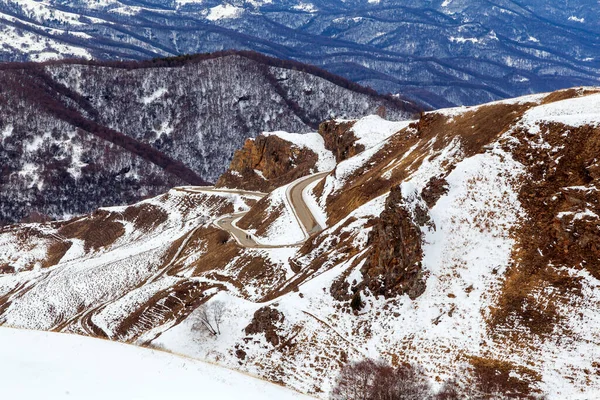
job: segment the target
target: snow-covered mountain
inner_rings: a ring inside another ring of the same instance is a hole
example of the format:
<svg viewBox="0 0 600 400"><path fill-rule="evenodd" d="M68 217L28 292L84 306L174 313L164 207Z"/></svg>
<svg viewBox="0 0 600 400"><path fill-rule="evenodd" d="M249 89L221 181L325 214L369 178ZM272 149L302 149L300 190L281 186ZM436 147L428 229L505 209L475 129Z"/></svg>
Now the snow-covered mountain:
<svg viewBox="0 0 600 400"><path fill-rule="evenodd" d="M8 326L74 333L154 346L244 371L321 398L327 398L338 369L349 361L379 357L393 364L419 364L435 389L451 379L474 398L531 398L544 393L549 399L591 399L600 397L600 273L598 268L600 235L600 89L589 86L466 108L446 109L423 114L419 120L391 122L374 115L358 120L340 119L321 124L318 135L302 136L277 131L244 144L218 188L181 187L131 206L105 208L75 220L5 227L0 233L0 323ZM264 187L279 186L268 193L255 192L257 179L267 180ZM234 186L237 174L246 174L252 187ZM202 321L208 314L213 325L210 330ZM298 180L294 168L311 178Z"/></svg>
<svg viewBox="0 0 600 400"><path fill-rule="evenodd" d="M165 192L175 185L212 183L225 171L235 149L264 130L286 130L305 132L315 129L320 121L332 117L358 117L382 110L395 117L408 118L417 108L398 98L384 97L341 78L302 64L285 62L250 53L221 53L201 56L136 63L96 63L62 62L46 64L4 64L0 69L0 225L25 219L62 218L89 212L99 207L131 203Z"/></svg>
<svg viewBox="0 0 600 400"><path fill-rule="evenodd" d="M599 84L600 46L600 4L595 0L563 0L550 2L543 0L516 1L430 0L417 2L404 0L230 0L202 0L99 1L91 0L63 1L1 0L0 5L0 57L5 60L44 60L59 57L75 57L109 59L134 59L231 49L250 49L281 58L293 59L324 67L328 70L384 92L401 93L435 107L456 104L476 104L501 98L580 85Z"/></svg>

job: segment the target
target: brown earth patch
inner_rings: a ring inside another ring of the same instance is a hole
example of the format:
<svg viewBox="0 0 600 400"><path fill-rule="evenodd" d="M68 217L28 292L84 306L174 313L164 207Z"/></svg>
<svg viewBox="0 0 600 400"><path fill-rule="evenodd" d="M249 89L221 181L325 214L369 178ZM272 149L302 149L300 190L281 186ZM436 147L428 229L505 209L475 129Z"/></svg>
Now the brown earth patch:
<svg viewBox="0 0 600 400"><path fill-rule="evenodd" d="M528 167L530 178L525 181L519 194L519 200L530 218L516 232L517 245L513 255L514 263L510 268L496 307L491 310L491 326L495 329L503 327L513 327L517 324L527 327L533 334L544 335L550 334L563 317L558 311L558 304L582 293L579 279L566 273L562 268L584 269L596 278L600 278L600 194L600 175L598 171L598 155L600 151L600 129L587 126L576 128L555 124L541 126L543 139L554 149L530 146L531 134L520 129L514 135L520 142L513 151L514 158ZM581 190L577 187L587 187L591 190Z"/></svg>
<svg viewBox="0 0 600 400"><path fill-rule="evenodd" d="M268 196L267 196L256 203L249 211L246 215L237 222L238 227L245 230L255 229L257 235L262 236L266 235L269 228L277 218L279 218L284 208L284 205L280 205L270 210L271 204Z"/></svg>
<svg viewBox="0 0 600 400"><path fill-rule="evenodd" d="M181 252L178 260L176 260L173 268L170 272L171 275L176 275L189 268L194 268L192 276L202 276L213 280L231 284L242 292L246 294L246 286L253 282L252 286L259 286L266 292L275 286L280 285L284 277L279 268L264 258L250 251L246 252L230 237L228 233L212 226L207 226L196 230L188 241L186 246ZM165 264L171 260L179 249L186 237L183 236L173 243L163 260ZM197 258L187 266L183 266L183 260L197 252L201 252Z"/></svg>
<svg viewBox="0 0 600 400"><path fill-rule="evenodd" d="M177 283L173 286L163 291L157 293L142 306L129 315L115 330L117 337L128 337L128 341L134 341L139 335L148 331L169 321L175 320L179 322L186 318L195 309L211 297L205 293L208 289L215 288L225 289L224 285L211 285L192 281L184 280Z"/></svg>
<svg viewBox="0 0 600 400"><path fill-rule="evenodd" d="M165 210L158 206L150 204L142 204L131 206L126 208L123 214L124 219L133 222L136 230L139 230L143 232L147 232L155 228L166 221L168 219L168 215Z"/></svg>
<svg viewBox="0 0 600 400"><path fill-rule="evenodd" d="M573 88L568 89L556 91L551 93L542 100L541 104L547 104L559 101L588 95L598 93L598 90L583 89Z"/></svg>
<svg viewBox="0 0 600 400"><path fill-rule="evenodd" d="M48 268L57 264L62 258L70 248L73 244L69 241L56 241L48 247L47 254L46 258L43 260L42 265L43 268Z"/></svg>
<svg viewBox="0 0 600 400"><path fill-rule="evenodd" d="M111 245L126 232L122 223L116 221L117 215L104 210L97 210L88 217L73 220L67 223L58 230L58 233L68 238L76 238L84 241L84 247L86 252L92 249L96 250Z"/></svg>
<svg viewBox="0 0 600 400"><path fill-rule="evenodd" d="M541 380L541 376L533 370L523 366L518 366L506 361L489 358L472 356L474 357L468 357L472 367L472 375L474 379L474 383L471 389L476 398L530 399L539 399L540 391L533 386Z"/></svg>
<svg viewBox="0 0 600 400"><path fill-rule="evenodd" d="M238 261L236 268L237 272L236 279L245 286L255 280L254 286L260 285L260 282L268 282L269 286L273 286L284 280L284 277L278 271L273 269L271 264L261 257L248 255L250 256L241 257Z"/></svg>
<svg viewBox="0 0 600 400"><path fill-rule="evenodd" d="M185 268L193 267L194 271L193 276L199 276L207 272L220 270L232 260L241 253L241 249L234 240L228 240L224 243L222 230L211 226L207 226L197 230L191 239L188 241L186 249L182 250L181 259L196 251L203 251L202 255L194 262ZM175 242L169 251L174 255L185 238L181 238L178 242ZM182 267L179 268L175 267L173 273L178 273Z"/></svg>
<svg viewBox="0 0 600 400"><path fill-rule="evenodd" d="M1 263L0 266L0 274L11 274L15 272L15 268L7 263Z"/></svg>

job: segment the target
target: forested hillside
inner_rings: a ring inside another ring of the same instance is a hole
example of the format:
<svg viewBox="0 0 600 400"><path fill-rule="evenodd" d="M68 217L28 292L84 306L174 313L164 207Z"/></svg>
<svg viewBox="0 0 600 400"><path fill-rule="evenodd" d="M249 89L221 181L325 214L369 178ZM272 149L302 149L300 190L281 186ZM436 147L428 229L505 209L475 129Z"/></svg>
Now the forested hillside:
<svg viewBox="0 0 600 400"><path fill-rule="evenodd" d="M380 110L395 118L407 118L418 109L398 98L384 97L341 78L299 63L285 63L254 53L229 53L142 62L68 62L13 64L0 64L0 161L0 224L25 219L58 218L90 211L98 207L128 203L161 193L174 186L186 184L201 185L216 181L231 160L233 153L247 138L254 137L264 130L289 130L304 132L315 130L319 122L327 118L360 116Z"/></svg>

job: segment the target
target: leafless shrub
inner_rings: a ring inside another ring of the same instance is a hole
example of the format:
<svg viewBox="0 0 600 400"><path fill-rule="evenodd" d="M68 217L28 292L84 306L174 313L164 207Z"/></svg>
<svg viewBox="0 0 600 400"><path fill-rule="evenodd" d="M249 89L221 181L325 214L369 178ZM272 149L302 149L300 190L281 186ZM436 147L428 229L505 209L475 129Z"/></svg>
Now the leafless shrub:
<svg viewBox="0 0 600 400"><path fill-rule="evenodd" d="M221 334L221 326L226 313L226 307L224 302L220 301L214 301L209 304L203 304L195 314L196 318L192 327L193 330L209 332L212 336L217 336Z"/></svg>
<svg viewBox="0 0 600 400"><path fill-rule="evenodd" d="M424 400L431 398L431 390L426 377L420 368L407 364L395 368L381 361L368 359L362 361L349 364L343 367L330 396L331 400Z"/></svg>
<svg viewBox="0 0 600 400"><path fill-rule="evenodd" d="M438 400L460 400L465 397L460 395L460 388L458 384L455 380L450 380L445 382L441 389L436 393L433 399Z"/></svg>

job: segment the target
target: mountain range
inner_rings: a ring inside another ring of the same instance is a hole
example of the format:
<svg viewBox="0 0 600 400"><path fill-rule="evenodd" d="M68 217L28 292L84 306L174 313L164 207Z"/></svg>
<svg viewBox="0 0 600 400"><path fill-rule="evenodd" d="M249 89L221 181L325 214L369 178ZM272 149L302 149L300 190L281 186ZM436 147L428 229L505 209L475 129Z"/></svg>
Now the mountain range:
<svg viewBox="0 0 600 400"><path fill-rule="evenodd" d="M102 59L142 59L230 49L251 50L284 59L290 59L312 64L384 93L399 93L432 108L476 104L493 100L581 85L599 84L600 48L600 5L594 0L527 1L499 0L431 0L416 2L401 0L276 0L201 0L101 0L64 1L2 0L0 4L0 58L7 61L40 60L75 57Z"/></svg>

